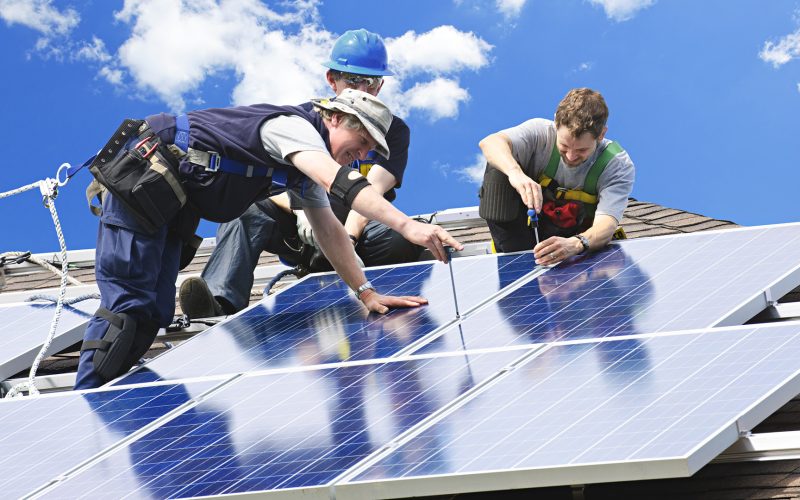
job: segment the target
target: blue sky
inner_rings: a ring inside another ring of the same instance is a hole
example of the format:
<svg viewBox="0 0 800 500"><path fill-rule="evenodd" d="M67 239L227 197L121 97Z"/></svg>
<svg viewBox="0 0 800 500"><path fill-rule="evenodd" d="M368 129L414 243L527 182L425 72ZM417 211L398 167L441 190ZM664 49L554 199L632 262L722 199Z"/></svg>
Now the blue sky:
<svg viewBox="0 0 800 500"><path fill-rule="evenodd" d="M622 143L638 167L633 197L747 225L800 221L797 205L800 87L800 1L664 0L503 0L375 1L336 0L281 3L252 0L70 0L0 0L0 111L0 141L4 153L0 193L52 175L62 162L80 163L100 147L124 117L142 117L155 112L258 102L297 103L326 93L322 62L338 34L361 26L384 35L398 77L389 79L381 95L411 125L412 139L408 170L396 204L410 215L477 204L475 172L482 171L477 143L483 136L533 117L551 117L560 98L572 87L588 86L603 92L610 107L609 137ZM48 212L40 203L38 191L0 200L3 227L0 250L46 252L59 248ZM56 204L70 249L94 248L97 220L85 209L84 189L91 177L86 171L62 189ZM214 225L202 225L203 236L213 236Z"/></svg>

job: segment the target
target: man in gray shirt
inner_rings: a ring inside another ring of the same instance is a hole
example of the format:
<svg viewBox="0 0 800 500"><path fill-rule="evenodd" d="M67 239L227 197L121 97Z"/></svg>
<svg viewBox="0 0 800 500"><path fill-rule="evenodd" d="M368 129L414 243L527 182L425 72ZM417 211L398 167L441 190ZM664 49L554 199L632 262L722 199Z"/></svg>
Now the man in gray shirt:
<svg viewBox="0 0 800 500"><path fill-rule="evenodd" d="M631 158L618 144L605 138L608 109L601 94L588 88L572 89L558 105L554 121L543 119L531 119L519 125L487 136L479 144L488 163L480 193L480 213L488 222L495 251L508 252L533 249L537 264L552 265L572 256L601 248L609 242L617 229L633 186L635 171ZM529 216L530 210L536 210L541 242L536 246Z"/></svg>

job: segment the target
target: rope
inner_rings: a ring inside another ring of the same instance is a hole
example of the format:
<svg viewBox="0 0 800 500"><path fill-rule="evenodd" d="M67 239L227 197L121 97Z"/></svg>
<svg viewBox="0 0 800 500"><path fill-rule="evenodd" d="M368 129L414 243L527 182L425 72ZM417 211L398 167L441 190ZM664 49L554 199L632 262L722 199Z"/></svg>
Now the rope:
<svg viewBox="0 0 800 500"><path fill-rule="evenodd" d="M57 235L61 252L60 253L62 267L61 272L61 282L54 315L48 335L31 368L28 381L16 385L7 393L6 398L20 397L26 389L29 395L38 395L39 392L35 385L35 376L40 364L51 344L56 332L58 324L63 308L68 278L68 269L67 250L61 226L55 206L55 200L57 196L57 187L62 184L55 180L49 178L20 188L0 194L0 199L32 189L37 185L42 194L45 205L50 211Z"/></svg>
<svg viewBox="0 0 800 500"><path fill-rule="evenodd" d="M32 262L50 271L59 276L62 274L60 270L45 260L39 258L32 255L29 255L25 260ZM7 252L0 254L0 261L5 257L19 257L27 254L29 252ZM84 284L82 282L74 278L68 276L69 283L79 286Z"/></svg>

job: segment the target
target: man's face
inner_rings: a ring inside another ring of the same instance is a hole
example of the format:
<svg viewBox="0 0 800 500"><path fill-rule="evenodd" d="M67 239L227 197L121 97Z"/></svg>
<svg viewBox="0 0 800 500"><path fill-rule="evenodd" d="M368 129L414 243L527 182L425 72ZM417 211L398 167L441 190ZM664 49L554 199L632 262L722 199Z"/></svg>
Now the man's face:
<svg viewBox="0 0 800 500"><path fill-rule="evenodd" d="M333 115L330 122L329 132L329 136L331 148L331 154L335 161L341 165L348 165L357 159L362 160L366 159L367 153L376 147L376 142L369 134L366 130L356 130L345 127L339 115Z"/></svg>
<svg viewBox="0 0 800 500"><path fill-rule="evenodd" d="M595 138L590 132L584 132L581 136L576 138L572 134L567 128L562 126L557 128L557 147L565 164L570 167L574 167L578 166L587 160L594 152L605 133L605 128L599 137Z"/></svg>
<svg viewBox="0 0 800 500"><path fill-rule="evenodd" d="M364 91L376 97L383 85L383 80L381 76L359 75L350 73L334 72L329 70L326 75L327 80L333 91L338 95L347 88Z"/></svg>

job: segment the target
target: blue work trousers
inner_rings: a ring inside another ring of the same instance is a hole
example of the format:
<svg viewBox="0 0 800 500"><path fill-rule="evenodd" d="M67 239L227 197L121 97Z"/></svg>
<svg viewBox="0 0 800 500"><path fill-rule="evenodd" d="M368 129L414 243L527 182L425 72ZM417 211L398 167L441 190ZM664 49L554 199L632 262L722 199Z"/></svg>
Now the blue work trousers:
<svg viewBox="0 0 800 500"><path fill-rule="evenodd" d="M171 324L175 309L175 287L182 244L179 238L165 226L153 235L145 233L124 206L107 193L103 201L103 211L98 233L95 261L95 274L101 297L101 306L115 313L127 313L139 319L155 321L161 328ZM95 350L86 350L81 353L75 385L75 389L94 388L106 383L95 371L93 361ZM84 335L84 341L101 340L109 327L109 322L97 316L92 316ZM136 335L151 335L144 329L140 329ZM153 339L139 339L148 345Z"/></svg>

